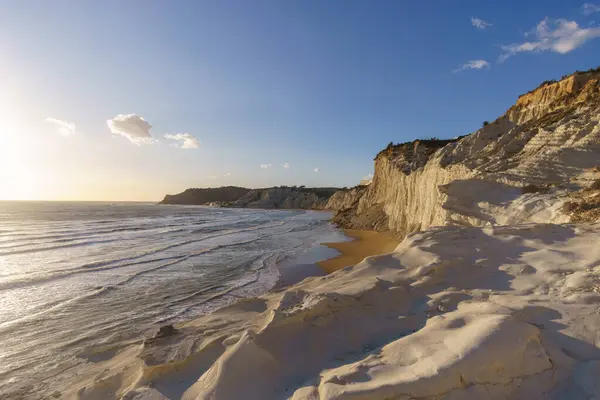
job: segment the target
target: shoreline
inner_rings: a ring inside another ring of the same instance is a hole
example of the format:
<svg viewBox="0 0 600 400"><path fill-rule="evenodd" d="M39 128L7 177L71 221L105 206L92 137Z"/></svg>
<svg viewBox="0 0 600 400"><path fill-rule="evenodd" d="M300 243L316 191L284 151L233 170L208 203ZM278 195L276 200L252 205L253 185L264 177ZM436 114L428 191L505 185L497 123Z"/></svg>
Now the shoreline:
<svg viewBox="0 0 600 400"><path fill-rule="evenodd" d="M159 328L154 335L110 351L98 352L96 359L64 375L47 392L67 398L93 399L102 398L221 399L301 399L320 398L324 399L369 396L377 398L416 393L423 398L437 398L442 393L455 393L469 399L482 383L465 386L460 376L467 373L475 379L489 379L512 398L523 382L528 390L533 387L544 393L581 393L595 382L595 363L600 353L593 341L597 321L588 321L592 333L563 329L562 323L572 327L594 312L599 297L590 278L589 266L598 256L594 245L600 236L599 227L542 224L498 227L446 227L409 236L393 252L393 257L383 254L370 258L356 267L312 279L256 297L243 299L206 315L173 326ZM385 251L399 239L382 232L343 230L354 241L322 244L343 254L316 264L337 261L330 268L342 268L368 252ZM579 256L569 265L555 253L568 251ZM545 295L530 292L532 285L542 291L552 283L557 290ZM432 367L450 372L443 375L417 374L413 371L428 371ZM367 381L355 371L366 370L373 378ZM298 383L294 376L315 377L310 381ZM566 282L573 291L560 292ZM559 377L557 381L546 379L548 373ZM564 278L556 281L556 270ZM482 369L472 365L493 365ZM553 322L562 316L561 325ZM457 357L456 348L464 349ZM481 259L482 249L488 258Z"/></svg>
<svg viewBox="0 0 600 400"><path fill-rule="evenodd" d="M348 266L355 265L367 257L377 255L393 252L396 247L400 244L401 240L388 232L381 232L368 230L348 229L342 229L343 233L353 240L341 242L322 243L322 245L335 250L342 254L335 257L316 262L325 272L329 274Z"/></svg>
<svg viewBox="0 0 600 400"><path fill-rule="evenodd" d="M367 257L393 252L401 240L390 233L368 230L336 228L340 238L334 241L326 242L320 242L316 248L321 248L303 256L295 259L291 262L285 261L277 265L280 275L276 283L268 292L279 292L299 283L308 278L328 275L345 267L355 265Z"/></svg>
<svg viewBox="0 0 600 400"><path fill-rule="evenodd" d="M342 229L335 227L328 235L323 237L314 245L306 249L304 253L296 255L295 257L285 259L277 263L276 267L279 273L277 281L273 287L269 289L269 292L277 292L299 283L308 278L327 275L329 273L318 263L335 258L341 254L335 249L327 245L329 243L338 243L347 242L353 240ZM310 212L322 213L324 211L317 211L311 210Z"/></svg>

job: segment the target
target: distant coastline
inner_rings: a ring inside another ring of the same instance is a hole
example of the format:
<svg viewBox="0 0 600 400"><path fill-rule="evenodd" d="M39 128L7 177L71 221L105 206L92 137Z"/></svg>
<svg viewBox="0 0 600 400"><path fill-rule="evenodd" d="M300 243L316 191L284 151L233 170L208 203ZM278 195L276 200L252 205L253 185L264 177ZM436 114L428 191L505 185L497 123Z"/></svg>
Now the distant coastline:
<svg viewBox="0 0 600 400"><path fill-rule="evenodd" d="M302 186L283 186L255 189L233 186L225 186L216 188L191 188L175 195L166 195L160 204L197 205L202 205L218 207L248 208L261 209L310 209L321 210L325 208L329 198L340 188L328 187L309 188Z"/></svg>

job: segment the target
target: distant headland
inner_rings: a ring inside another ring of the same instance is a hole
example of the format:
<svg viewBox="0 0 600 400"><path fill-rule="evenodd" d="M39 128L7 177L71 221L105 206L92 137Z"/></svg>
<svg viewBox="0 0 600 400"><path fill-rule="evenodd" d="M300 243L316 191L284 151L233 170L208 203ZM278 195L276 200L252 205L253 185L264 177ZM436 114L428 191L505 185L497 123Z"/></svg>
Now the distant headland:
<svg viewBox="0 0 600 400"><path fill-rule="evenodd" d="M339 188L328 187L310 188L302 186L283 186L255 189L233 186L225 186L216 188L191 188L174 195L166 195L160 204L201 205L220 207L273 209L324 209L329 199Z"/></svg>

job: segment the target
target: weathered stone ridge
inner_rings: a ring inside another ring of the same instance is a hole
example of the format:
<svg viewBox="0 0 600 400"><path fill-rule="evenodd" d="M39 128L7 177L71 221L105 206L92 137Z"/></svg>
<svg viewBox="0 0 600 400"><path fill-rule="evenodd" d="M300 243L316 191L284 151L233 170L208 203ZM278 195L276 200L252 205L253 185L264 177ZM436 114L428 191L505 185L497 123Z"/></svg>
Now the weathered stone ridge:
<svg viewBox="0 0 600 400"><path fill-rule="evenodd" d="M332 196L327 207L339 212L333 220L342 226L355 227L357 220L362 228L382 229L381 222L387 219L387 229L403 235L438 225L470 225L477 226L526 222L568 222L572 216L564 206L570 192L588 187L598 177L589 171L600 164L600 70L573 74L557 82L549 82L524 95L502 116L473 133L455 140L418 140L397 145L391 144L376 156L374 177L370 186L362 191L346 192ZM540 188L534 193L523 193L528 184Z"/></svg>

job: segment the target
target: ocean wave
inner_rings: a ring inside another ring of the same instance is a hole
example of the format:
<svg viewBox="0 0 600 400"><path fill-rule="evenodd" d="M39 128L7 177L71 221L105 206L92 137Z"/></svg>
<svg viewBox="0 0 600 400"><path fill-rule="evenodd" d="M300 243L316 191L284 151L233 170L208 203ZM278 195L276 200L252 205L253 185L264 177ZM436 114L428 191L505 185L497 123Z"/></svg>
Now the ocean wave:
<svg viewBox="0 0 600 400"><path fill-rule="evenodd" d="M219 245L207 248L190 254L165 257L147 260L141 260L136 262L114 265L110 265L112 261L86 264L73 269L54 270L51 275L43 275L31 274L0 283L0 290L21 288L27 286L35 284L46 283L53 280L62 279L79 274L110 271L114 269L168 260L172 259L178 262L185 260L189 258L199 256L219 249L251 243L261 239L264 236L260 236L250 240ZM148 252L143 255L119 259L119 261L125 261L138 259L162 251L176 247L206 240L206 238L202 240L182 242L163 247L159 250ZM135 274L137 275L163 268L168 265L164 264ZM172 265L172 262L167 264Z"/></svg>
<svg viewBox="0 0 600 400"><path fill-rule="evenodd" d="M119 239L115 238L113 239L95 240L91 240L73 243L62 245L51 246L38 248L32 248L20 250L6 251L0 251L0 256L6 256L22 254L33 253L45 251L55 250L76 247L95 245L105 243L109 243L117 241Z"/></svg>
<svg viewBox="0 0 600 400"><path fill-rule="evenodd" d="M124 240L123 238L101 239L96 238L96 236L102 236L110 233L119 232L119 229L101 233L101 235L94 235L94 237L84 237L79 241L75 240L65 240L59 239L51 242L35 244L32 245L43 246L49 244L49 246L41 247L32 247L20 250L10 250L13 248L24 247L19 244L15 244L11 246L0 247L0 256L5 256L55 250L73 247L87 246L92 245L106 243L111 243L120 240ZM286 221L280 221L256 226L251 226L239 229L230 229L226 230L218 229L217 232L223 233L203 237L198 239L201 240L228 235L236 233L252 231L285 225ZM168 231L162 233L167 233L186 232L185 228L178 228L172 232ZM190 233L207 233L210 231L195 230ZM125 230L138 231L145 230L144 228L123 229ZM175 246L193 243L198 241L198 240L184 242ZM62 245L51 245L55 243L67 243ZM162 250L171 248L169 245ZM2 249L8 249L8 251L2 251Z"/></svg>
<svg viewBox="0 0 600 400"><path fill-rule="evenodd" d="M16 323L22 322L31 321L48 313L54 311L78 301L100 296L112 291L116 290L120 287L128 284L135 279L143 275L169 267L194 257L200 256L219 249L226 248L251 243L261 239L261 236L250 240L236 242L207 248L187 255L181 256L177 259L167 263L133 273L115 284L95 288L91 291L66 300L59 301L44 309L27 315L28 316L18 318L0 323L0 333L5 332L4 328L14 327ZM28 281L27 284L40 283L40 279L36 282ZM74 271L70 275L78 273L80 271ZM112 268L101 269L105 271ZM227 292L231 291L228 288Z"/></svg>
<svg viewBox="0 0 600 400"><path fill-rule="evenodd" d="M6 333L13 330L18 329L20 324L37 320L40 317L50 312L58 310L72 303L91 297L95 296L110 289L110 287L102 287L91 292L79 295L63 301L58 302L50 307L27 315L23 317L19 317L12 320L5 321L0 323L0 334Z"/></svg>
<svg viewBox="0 0 600 400"><path fill-rule="evenodd" d="M153 231L158 231L161 233L170 233L185 232L189 228L185 228L178 224L172 224L170 225L155 225L146 227L142 226L134 227L119 227L103 230L74 230L66 235L65 233L37 236L27 236L17 240L24 241L18 246L58 243L79 240L88 239L96 237L115 233L132 232L140 232L142 231L150 233ZM7 239L3 240L0 240L0 244L5 243L15 243L15 239ZM0 246L0 249L15 247L18 245L13 245L11 246ZM175 229L164 229L169 227L178 227ZM39 242L39 241L51 239L46 242Z"/></svg>
<svg viewBox="0 0 600 400"><path fill-rule="evenodd" d="M241 283L228 287L228 288L213 295L196 302L189 304L174 313L156 320L155 323L164 323L171 320L177 319L183 315L189 312L194 308L211 302L215 300L223 297L229 294L231 294L235 291L257 282L259 278L258 273L254 277Z"/></svg>

